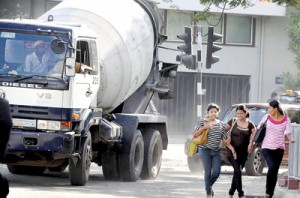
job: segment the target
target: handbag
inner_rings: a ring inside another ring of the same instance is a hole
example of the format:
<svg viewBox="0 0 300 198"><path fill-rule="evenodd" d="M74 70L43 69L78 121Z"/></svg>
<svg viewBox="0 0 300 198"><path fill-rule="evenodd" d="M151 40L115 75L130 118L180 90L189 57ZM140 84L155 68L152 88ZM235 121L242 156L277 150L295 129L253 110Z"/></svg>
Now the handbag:
<svg viewBox="0 0 300 198"><path fill-rule="evenodd" d="M266 125L267 121L269 118L269 116L268 116L264 123L260 127L256 133L253 140L255 143L255 144L262 143L265 136L266 129Z"/></svg>
<svg viewBox="0 0 300 198"><path fill-rule="evenodd" d="M197 150L197 145L193 142L190 140L191 141L187 142L186 147L186 153L188 156L192 156L196 154Z"/></svg>
<svg viewBox="0 0 300 198"><path fill-rule="evenodd" d="M205 144L207 141L207 137L209 129L205 129L199 136L195 137L193 137L191 141L197 145Z"/></svg>

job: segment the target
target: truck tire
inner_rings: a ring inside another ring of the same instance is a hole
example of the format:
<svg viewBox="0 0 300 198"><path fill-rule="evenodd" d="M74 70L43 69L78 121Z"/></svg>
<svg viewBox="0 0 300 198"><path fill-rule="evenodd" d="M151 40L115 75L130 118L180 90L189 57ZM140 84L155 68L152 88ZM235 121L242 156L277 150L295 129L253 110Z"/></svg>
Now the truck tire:
<svg viewBox="0 0 300 198"><path fill-rule="evenodd" d="M85 185L89 178L89 174L92 157L92 148L91 135L89 131L86 139L82 144L82 148L81 155L76 164L74 163L72 159L69 159L69 177L71 184L72 185L77 186L81 186Z"/></svg>
<svg viewBox="0 0 300 198"><path fill-rule="evenodd" d="M102 167L103 175L106 180L110 180L115 181L120 180L120 173L119 166L118 155L117 153L113 151L108 150L102 153Z"/></svg>
<svg viewBox="0 0 300 198"><path fill-rule="evenodd" d="M198 153L194 154L196 155L191 156L187 156L187 161L188 167L190 171L190 172L197 173L202 172L204 170L203 167L202 163L200 159L200 157Z"/></svg>
<svg viewBox="0 0 300 198"><path fill-rule="evenodd" d="M7 167L10 173L14 174L23 175L42 175L44 172L46 168L44 167L25 166L19 165L7 165Z"/></svg>
<svg viewBox="0 0 300 198"><path fill-rule="evenodd" d="M144 179L155 179L158 175L161 167L163 147L162 146L162 139L160 134L159 131L151 129L147 129L144 134L143 132L144 150L144 159L143 166L141 174L141 178Z"/></svg>
<svg viewBox="0 0 300 198"><path fill-rule="evenodd" d="M265 161L260 147L256 147L246 162L245 167L246 174L250 176L258 176L262 175L262 172L264 167Z"/></svg>
<svg viewBox="0 0 300 198"><path fill-rule="evenodd" d="M142 170L144 155L144 145L143 138L141 132L138 130L132 134L134 135L130 137L124 137L123 142L123 151L125 151L120 154L120 170L121 178L125 181L137 181L140 176Z"/></svg>

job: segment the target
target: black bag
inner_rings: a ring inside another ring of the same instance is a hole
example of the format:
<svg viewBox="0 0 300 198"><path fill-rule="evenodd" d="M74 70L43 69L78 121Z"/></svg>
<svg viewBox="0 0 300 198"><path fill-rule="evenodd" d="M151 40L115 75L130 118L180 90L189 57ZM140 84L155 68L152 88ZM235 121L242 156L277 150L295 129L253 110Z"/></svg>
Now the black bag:
<svg viewBox="0 0 300 198"><path fill-rule="evenodd" d="M265 136L266 129L266 125L268 118L269 120L269 115L267 118L260 128L259 128L254 137L254 140L252 140L256 143L254 144L262 143Z"/></svg>

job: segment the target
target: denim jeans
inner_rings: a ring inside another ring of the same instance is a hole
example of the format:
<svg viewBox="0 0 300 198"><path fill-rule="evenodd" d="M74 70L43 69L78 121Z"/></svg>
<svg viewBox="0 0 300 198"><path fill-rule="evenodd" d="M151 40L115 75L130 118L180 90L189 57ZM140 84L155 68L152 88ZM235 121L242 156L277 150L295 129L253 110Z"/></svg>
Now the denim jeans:
<svg viewBox="0 0 300 198"><path fill-rule="evenodd" d="M202 162L204 169L204 178L206 194L209 195L211 195L212 191L212 187L218 178L220 174L221 168L221 162L220 151L215 151L211 149L206 148L204 149L199 149L200 158Z"/></svg>
<svg viewBox="0 0 300 198"><path fill-rule="evenodd" d="M277 181L277 177L279 168L284 154L284 149L278 149L274 150L266 149L262 149L262 152L266 161L268 165L268 170L266 180L266 194L268 194L272 197L273 196Z"/></svg>
<svg viewBox="0 0 300 198"><path fill-rule="evenodd" d="M237 160L235 160L231 155L228 159L232 166L234 170L234 174L232 180L231 187L229 191L229 195L234 195L235 190L239 191L238 192L239 197L245 196L244 195L244 193L242 189L242 173L243 165Z"/></svg>

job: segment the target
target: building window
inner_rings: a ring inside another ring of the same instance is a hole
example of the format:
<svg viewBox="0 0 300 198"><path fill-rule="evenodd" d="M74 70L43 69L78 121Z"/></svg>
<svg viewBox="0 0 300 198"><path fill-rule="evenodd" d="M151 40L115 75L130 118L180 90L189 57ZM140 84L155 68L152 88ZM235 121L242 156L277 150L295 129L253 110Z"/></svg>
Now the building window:
<svg viewBox="0 0 300 198"><path fill-rule="evenodd" d="M205 42L207 41L207 37L208 29L209 26L213 26L214 28L214 33L221 34L222 36L223 28L223 23L224 21L222 15L217 15L213 15L210 17L205 21L200 21L195 24L201 26L201 29L202 41ZM218 42L222 43L223 41L223 39L220 39Z"/></svg>
<svg viewBox="0 0 300 198"><path fill-rule="evenodd" d="M167 34L169 39L172 40L178 40L177 35L183 34L184 33L184 29L186 26L190 27L192 23L192 19L193 13L191 12L180 12L172 10L168 10L167 13Z"/></svg>
<svg viewBox="0 0 300 198"><path fill-rule="evenodd" d="M245 45L253 45L253 18L249 16L228 15L227 14L226 21L226 44Z"/></svg>
<svg viewBox="0 0 300 198"><path fill-rule="evenodd" d="M204 21L200 21L195 23L193 20L194 13L174 10L166 10L167 16L165 17L166 25L166 34L169 40L178 40L177 35L183 34L185 26L191 27L192 25L201 26L202 43L206 43L207 39L208 27L213 25L214 29L214 33L223 35L223 38L217 41L218 42L225 45L235 45L254 46L254 33L255 19L251 16L241 15L215 14L211 16L211 17Z"/></svg>

